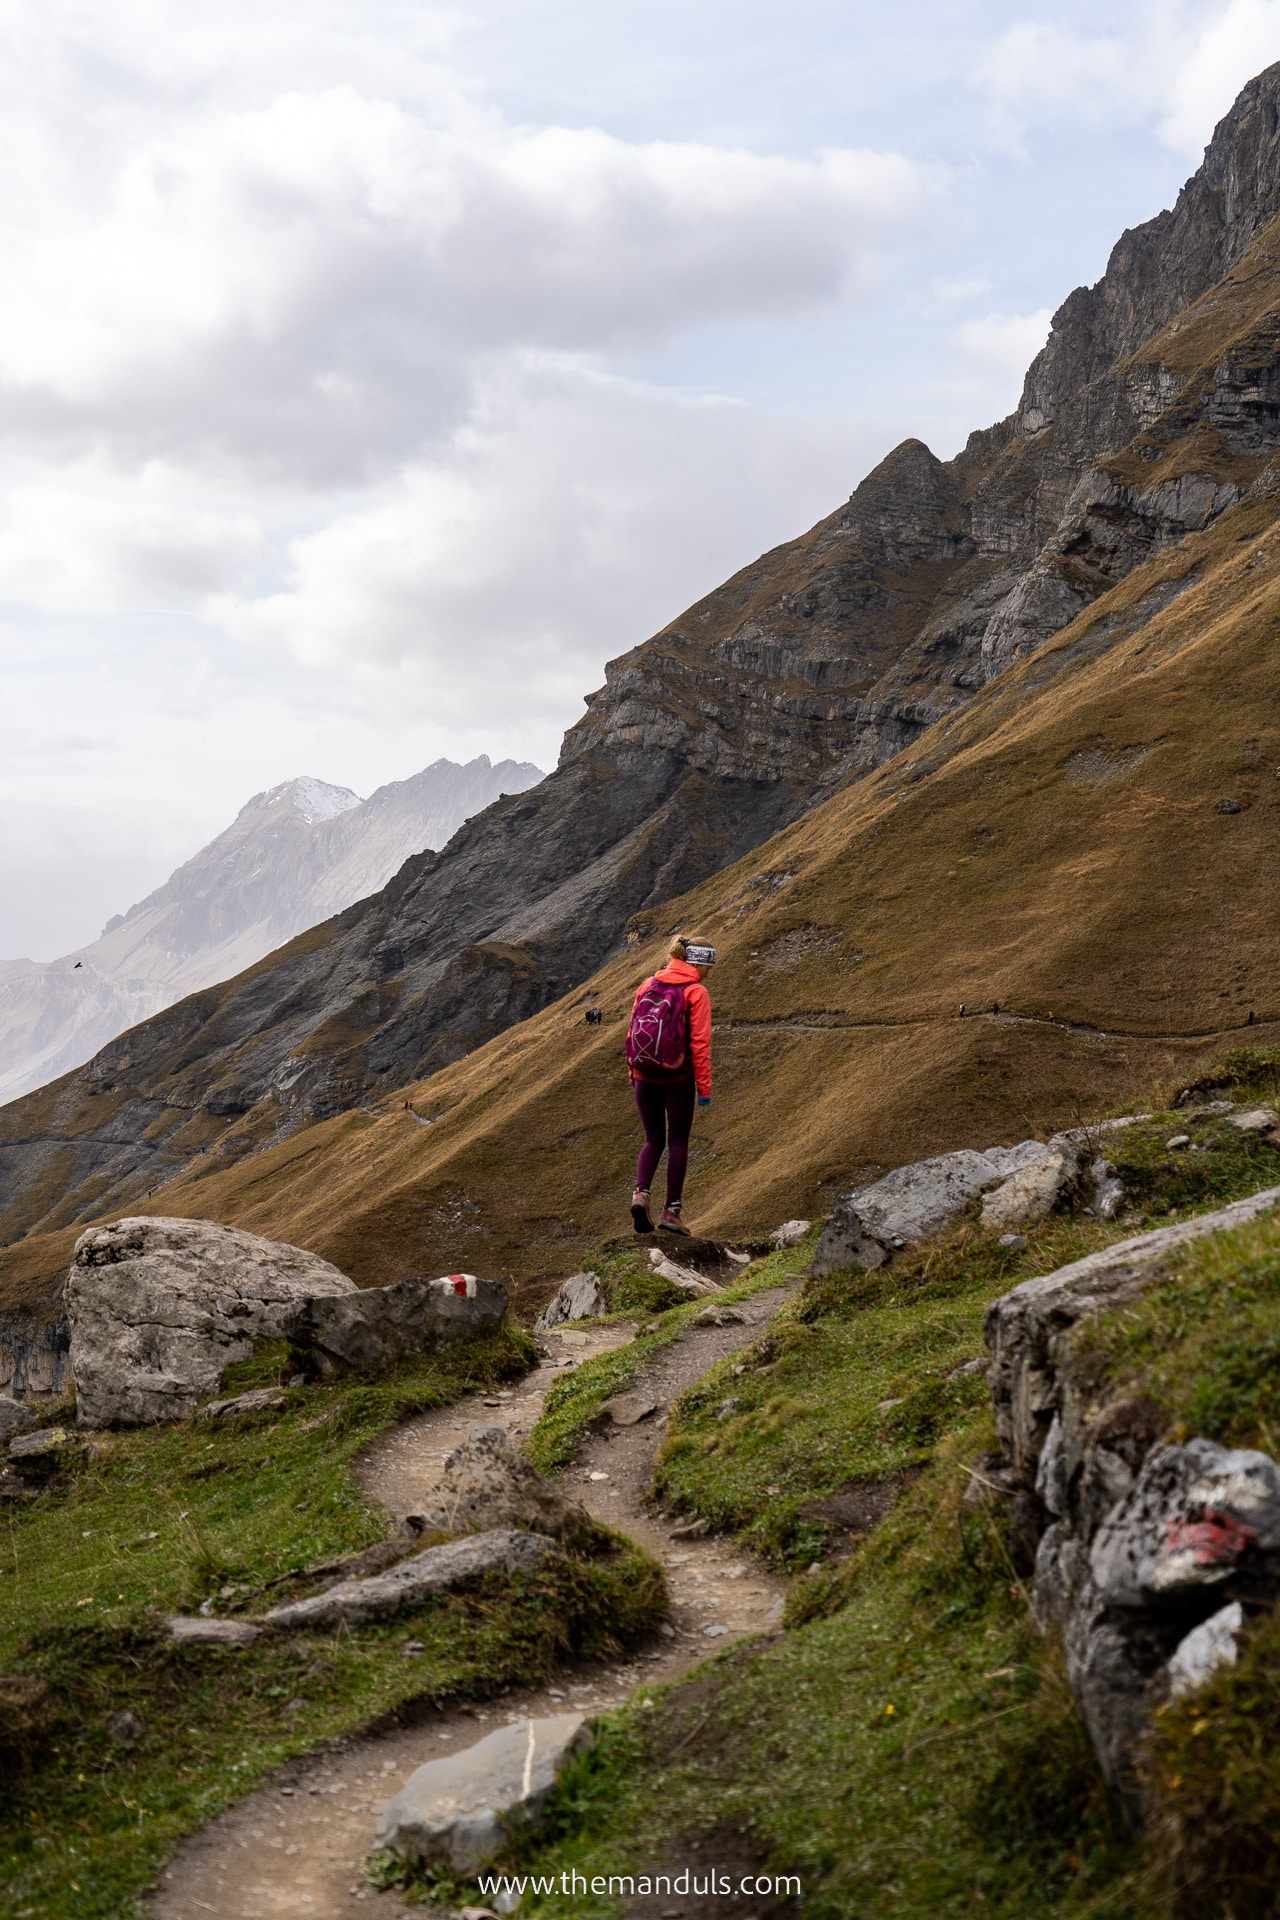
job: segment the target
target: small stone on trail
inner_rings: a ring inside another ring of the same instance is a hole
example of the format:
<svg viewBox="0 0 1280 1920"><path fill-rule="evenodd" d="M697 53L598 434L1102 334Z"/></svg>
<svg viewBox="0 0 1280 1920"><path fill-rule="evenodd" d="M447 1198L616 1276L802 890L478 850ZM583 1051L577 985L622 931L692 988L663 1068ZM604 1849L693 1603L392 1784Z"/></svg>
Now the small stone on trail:
<svg viewBox="0 0 1280 1920"><path fill-rule="evenodd" d="M590 1317L601 1317L609 1311L608 1297L599 1277L593 1272L583 1271L566 1280L535 1323L535 1331L548 1331L567 1321Z"/></svg>
<svg viewBox="0 0 1280 1920"><path fill-rule="evenodd" d="M602 1404L600 1412L616 1425L626 1427L633 1426L659 1411L659 1402L650 1396L637 1392L614 1395Z"/></svg>
<svg viewBox="0 0 1280 1920"><path fill-rule="evenodd" d="M728 1627L722 1624L714 1624L703 1627L702 1631L705 1637L715 1637L725 1635L729 1632Z"/></svg>

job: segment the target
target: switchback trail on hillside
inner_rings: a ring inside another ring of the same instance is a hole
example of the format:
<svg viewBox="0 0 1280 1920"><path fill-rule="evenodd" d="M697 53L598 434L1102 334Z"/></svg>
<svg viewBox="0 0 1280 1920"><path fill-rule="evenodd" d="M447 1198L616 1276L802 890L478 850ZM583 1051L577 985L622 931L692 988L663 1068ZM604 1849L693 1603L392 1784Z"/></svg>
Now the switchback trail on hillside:
<svg viewBox="0 0 1280 1920"><path fill-rule="evenodd" d="M506 1689L486 1703L427 1708L419 1718L343 1741L296 1762L185 1842L164 1871L148 1909L149 1920L300 1920L342 1920L357 1914L406 1912L398 1894L371 1889L361 1871L381 1808L423 1762L463 1750L497 1726L529 1716L617 1708L641 1683L676 1680L711 1653L776 1624L782 1610L783 1582L726 1540L680 1534L679 1523L646 1504L669 1405L719 1360L755 1341L789 1295L784 1286L734 1302L732 1322L690 1327L629 1384L628 1392L656 1401L656 1411L635 1424L590 1434L562 1485L596 1517L631 1536L663 1562L671 1596L670 1631L648 1653L613 1663L581 1663L563 1670L543 1689ZM631 1341L633 1326L595 1327L587 1323L546 1333L541 1364L513 1390L466 1398L403 1423L370 1449L357 1468L363 1491L398 1519L424 1506L438 1483L445 1458L477 1421L505 1427L517 1444L526 1440L541 1412L545 1396L563 1370Z"/></svg>

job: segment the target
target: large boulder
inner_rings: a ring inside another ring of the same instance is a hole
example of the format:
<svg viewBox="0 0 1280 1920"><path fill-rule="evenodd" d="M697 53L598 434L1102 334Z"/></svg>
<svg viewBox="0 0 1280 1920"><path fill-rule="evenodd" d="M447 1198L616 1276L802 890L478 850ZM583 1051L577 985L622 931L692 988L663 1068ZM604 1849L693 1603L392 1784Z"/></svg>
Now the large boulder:
<svg viewBox="0 0 1280 1920"><path fill-rule="evenodd" d="M65 1292L79 1425L90 1428L143 1425L186 1418L217 1391L224 1368L251 1355L255 1339L281 1336L286 1311L305 1298L357 1296L355 1284L330 1263L307 1251L209 1221L137 1217L87 1231L77 1242Z"/></svg>
<svg viewBox="0 0 1280 1920"><path fill-rule="evenodd" d="M812 1270L819 1278L848 1267L875 1268L885 1265L896 1251L922 1242L960 1219L980 1194L992 1193L986 1225L1009 1225L1047 1213L1077 1174L1080 1154L1063 1135L1048 1145L1031 1139L1012 1148L994 1147L981 1152L965 1148L902 1167L874 1183L841 1195L826 1223L815 1253ZM1008 1189L1003 1205L996 1197Z"/></svg>
<svg viewBox="0 0 1280 1920"><path fill-rule="evenodd" d="M500 1529L474 1535L428 1549L404 1560L387 1571L369 1577L342 1581L321 1593L277 1606L264 1617L264 1624L275 1629L318 1631L365 1626L391 1617L403 1608L417 1606L434 1596L497 1571L513 1573L530 1572L555 1548L550 1538L517 1529Z"/></svg>
<svg viewBox="0 0 1280 1920"><path fill-rule="evenodd" d="M407 1355L425 1352L494 1330L500 1324L507 1309L508 1295L500 1284L471 1275L457 1274L431 1279L409 1279L381 1288L371 1288L336 1297L308 1297L297 1302L282 1318L282 1329L294 1345L307 1351L319 1371L326 1373L338 1368L360 1369L386 1366Z"/></svg>
<svg viewBox="0 0 1280 1920"><path fill-rule="evenodd" d="M438 1864L459 1875L470 1874L495 1856L521 1831L535 1822L567 1758L590 1740L590 1726L581 1714L567 1714L517 1721L490 1734L467 1750L423 1764L383 1810L376 1832L377 1844L403 1857Z"/></svg>
<svg viewBox="0 0 1280 1920"><path fill-rule="evenodd" d="M1136 1236L1022 1284L992 1304L986 1318L992 1402L1004 1455L974 1479L975 1490L1002 1491L1013 1499L1015 1551L1034 1555L1036 1620L1062 1640L1070 1682L1105 1776L1134 1827L1152 1814L1144 1762L1156 1708L1202 1684L1235 1655L1235 1635L1280 1598L1280 1466L1266 1453L1232 1450L1200 1436L1171 1445L1166 1412L1150 1398L1132 1393L1099 1406L1096 1381L1077 1365L1075 1330L1085 1319L1123 1309L1168 1269L1169 1256L1193 1239L1248 1224L1280 1205L1280 1188L1269 1188L1219 1210Z"/></svg>
<svg viewBox="0 0 1280 1920"><path fill-rule="evenodd" d="M589 1525L585 1510L543 1479L528 1459L515 1450L504 1428L477 1423L470 1428L467 1439L447 1456L432 1503L416 1516L425 1531L461 1534L505 1528L520 1528L557 1538Z"/></svg>

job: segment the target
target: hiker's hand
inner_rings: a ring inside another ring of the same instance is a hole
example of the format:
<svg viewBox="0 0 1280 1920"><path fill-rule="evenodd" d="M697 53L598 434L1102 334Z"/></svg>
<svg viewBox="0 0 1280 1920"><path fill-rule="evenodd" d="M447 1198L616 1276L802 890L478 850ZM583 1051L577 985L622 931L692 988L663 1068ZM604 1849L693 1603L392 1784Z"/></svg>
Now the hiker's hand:
<svg viewBox="0 0 1280 1920"><path fill-rule="evenodd" d="M698 1094L697 1097L697 1104L700 1106L709 1106L711 1103L711 1096Z"/></svg>

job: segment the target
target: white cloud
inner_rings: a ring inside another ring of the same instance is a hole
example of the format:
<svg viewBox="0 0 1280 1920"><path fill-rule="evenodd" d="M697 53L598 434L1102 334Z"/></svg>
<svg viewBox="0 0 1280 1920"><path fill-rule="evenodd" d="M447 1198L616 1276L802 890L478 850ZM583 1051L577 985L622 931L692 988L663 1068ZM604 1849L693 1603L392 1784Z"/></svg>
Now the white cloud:
<svg viewBox="0 0 1280 1920"><path fill-rule="evenodd" d="M1129 14L1115 10L1104 33L1083 33L1052 21L1016 21L998 36L975 64L971 82L987 101L989 134L997 143L1021 150L1033 128L1046 119L1082 123L1096 129L1109 125L1148 125L1168 147L1197 162L1219 119L1227 112L1245 82L1280 57L1280 0L1146 0Z"/></svg>

